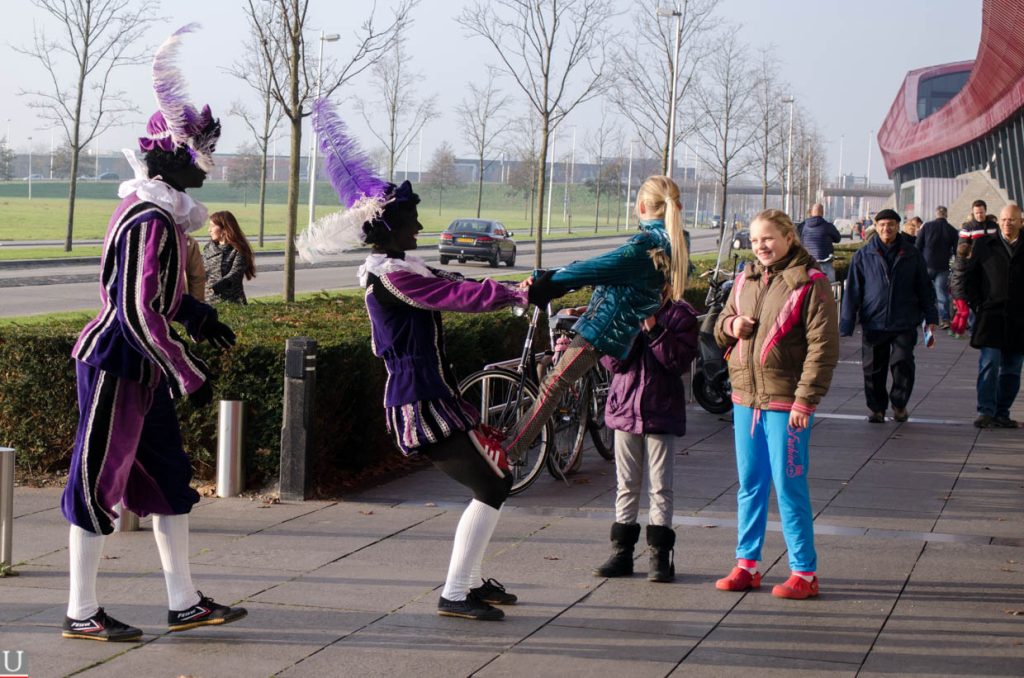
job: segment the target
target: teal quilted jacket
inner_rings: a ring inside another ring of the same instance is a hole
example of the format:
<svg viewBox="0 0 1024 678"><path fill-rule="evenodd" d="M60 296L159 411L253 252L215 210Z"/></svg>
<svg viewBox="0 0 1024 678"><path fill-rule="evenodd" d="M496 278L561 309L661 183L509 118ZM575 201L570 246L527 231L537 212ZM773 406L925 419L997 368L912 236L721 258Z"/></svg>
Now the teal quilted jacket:
<svg viewBox="0 0 1024 678"><path fill-rule="evenodd" d="M586 311L574 326L574 330L601 352L619 359L625 359L640 328L641 321L656 312L661 304L663 287L666 281L666 275L655 267L649 251L660 249L671 255L670 243L662 220L640 222L640 232L620 247L601 256L573 263L555 273L551 280L570 289L591 285L596 286Z"/></svg>

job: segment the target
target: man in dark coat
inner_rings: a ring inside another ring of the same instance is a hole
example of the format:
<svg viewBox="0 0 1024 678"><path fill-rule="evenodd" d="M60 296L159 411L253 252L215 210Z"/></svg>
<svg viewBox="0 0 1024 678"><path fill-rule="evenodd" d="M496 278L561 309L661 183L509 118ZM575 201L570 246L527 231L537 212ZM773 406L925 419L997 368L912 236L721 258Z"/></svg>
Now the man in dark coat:
<svg viewBox="0 0 1024 678"><path fill-rule="evenodd" d="M808 251L819 263L821 269L828 277L830 282L835 282L835 270L831 260L834 250L834 244L840 242L842 236L834 224L825 220L823 216L824 208L822 204L816 203L811 208L809 218L799 225L799 235L801 242Z"/></svg>
<svg viewBox="0 0 1024 678"><path fill-rule="evenodd" d="M917 340L917 329L924 317L932 333L938 320L935 302L935 295L928 276L924 258L899 230L900 217L894 210L884 209L875 216L875 225L878 236L864 245L853 257L847 275L839 328L841 336L852 336L857 320L862 326L862 367L864 375L866 400L870 413L867 419L873 423L883 423L889 402L893 407L893 419L901 423L908 419L907 406L915 380L914 346ZM893 378L892 389L886 394L887 372L891 368Z"/></svg>
<svg viewBox="0 0 1024 678"><path fill-rule="evenodd" d="M977 418L974 423L978 428L1018 428L1018 423L1009 417L1009 410L1019 390L1021 369L1024 362L1024 249L1021 245L1022 213L1018 205L1009 205L1000 212L998 232L972 240L961 239L954 264L951 285L958 313L952 324L954 331L963 332L967 323L967 307L971 308L976 315L971 337L971 346L980 349L977 385Z"/></svg>
<svg viewBox="0 0 1024 678"><path fill-rule="evenodd" d="M949 265L957 244L958 232L947 220L947 208L939 205L935 212L936 219L925 223L917 235L916 245L924 257L929 277L932 282L936 295L940 328L947 330L950 326Z"/></svg>

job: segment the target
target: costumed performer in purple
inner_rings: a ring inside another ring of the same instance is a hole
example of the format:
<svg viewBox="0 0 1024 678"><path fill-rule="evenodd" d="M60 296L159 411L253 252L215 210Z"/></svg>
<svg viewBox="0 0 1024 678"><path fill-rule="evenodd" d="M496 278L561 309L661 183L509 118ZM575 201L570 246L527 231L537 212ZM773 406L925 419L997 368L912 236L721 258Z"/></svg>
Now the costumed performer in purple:
<svg viewBox="0 0 1024 678"><path fill-rule="evenodd" d="M101 268L101 311L82 331L74 347L80 416L62 510L70 525L70 595L62 632L63 637L107 641L135 641L143 631L114 619L97 603L96 582L106 534L113 532L117 503L141 516L151 515L169 600L168 624L170 632L233 622L246 616L246 609L220 605L196 590L189 571L189 512L200 496L189 484L193 468L184 450L173 400L187 395L192 403L202 407L213 401L209 370L170 324L180 322L192 339L225 348L235 343L233 330L218 320L216 311L186 294L187 233L205 225L207 209L186 194L187 189L200 187L213 165L212 154L221 129L207 105L199 112L188 103L184 83L173 62L182 36L198 27L194 23L175 32L157 51L152 68L158 111L152 115L139 145L145 155L145 169L131 150L125 151L137 175L119 186L120 203L110 221L104 243Z"/></svg>
<svg viewBox="0 0 1024 678"><path fill-rule="evenodd" d="M348 209L319 220L299 237L298 247L304 258L311 260L326 252L340 251L365 243L373 248L358 273L371 323L373 352L383 359L388 375L384 398L388 430L403 455L422 454L442 471L472 491L473 497L461 518L456 531L449 570L438 605L439 615L481 620L500 620L505 614L493 605L511 605L518 599L493 579L482 580L481 563L513 481L503 454L489 454L479 442L479 413L462 398L445 352L441 311L484 312L526 303L526 291L491 280L477 281L427 266L423 259L407 253L417 248L419 198L407 180L398 186L375 177L366 159L325 99L314 105L313 120L332 186Z"/></svg>

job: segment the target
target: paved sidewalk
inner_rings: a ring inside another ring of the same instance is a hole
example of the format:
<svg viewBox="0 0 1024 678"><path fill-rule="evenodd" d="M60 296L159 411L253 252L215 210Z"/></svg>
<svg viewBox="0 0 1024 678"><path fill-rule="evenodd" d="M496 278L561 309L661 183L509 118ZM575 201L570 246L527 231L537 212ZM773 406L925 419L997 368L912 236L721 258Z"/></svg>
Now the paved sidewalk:
<svg viewBox="0 0 1024 678"><path fill-rule="evenodd" d="M264 505L258 501L205 499L192 513L193 576L206 594L248 607L250 617L232 626L166 634L164 582L147 520L142 531L109 537L99 584L100 601L112 615L145 629L142 643L116 644L63 640L59 636L67 589L67 529L58 511L58 490L17 489L14 554L20 577L0 579L0 650L24 651L30 676L418 676L742 676L1024 676L1024 430L978 430L972 427L977 352L943 335L934 351L918 347L918 379L909 423L866 423L856 339L847 339L833 388L815 420L810 470L822 593L817 601L774 600L769 588L789 574L778 523L770 524L765 553L765 588L745 594L719 593L712 583L733 565L736 489L730 424L694 408L689 411L689 431L676 465L677 582L659 585L646 582L646 553L638 552L636 577L601 580L590 571L607 556L615 469L590 450L570 488L545 476L506 506L485 564L485 576L495 577L521 598L502 623L478 623L435 616L454 529L467 494L431 469L338 501Z"/></svg>

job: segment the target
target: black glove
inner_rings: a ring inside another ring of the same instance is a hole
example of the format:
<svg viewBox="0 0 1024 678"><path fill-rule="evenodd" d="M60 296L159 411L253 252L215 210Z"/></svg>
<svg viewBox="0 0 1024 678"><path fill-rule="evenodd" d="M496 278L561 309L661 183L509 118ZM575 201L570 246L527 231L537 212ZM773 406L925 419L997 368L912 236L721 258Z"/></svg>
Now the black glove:
<svg viewBox="0 0 1024 678"><path fill-rule="evenodd" d="M211 381L208 380L203 383L201 387L189 395L189 401L195 408L202 408L207 406L213 401L213 391Z"/></svg>
<svg viewBox="0 0 1024 678"><path fill-rule="evenodd" d="M208 340L211 345L218 348L225 349L235 344L236 340L236 335L230 327L215 318L209 318L203 326L202 331L204 338Z"/></svg>
<svg viewBox="0 0 1024 678"><path fill-rule="evenodd" d="M546 307L551 300L562 296L567 293L568 289L562 285L554 282L551 279L554 274L553 270L546 270L539 276L534 279L528 290L528 302L542 308Z"/></svg>

